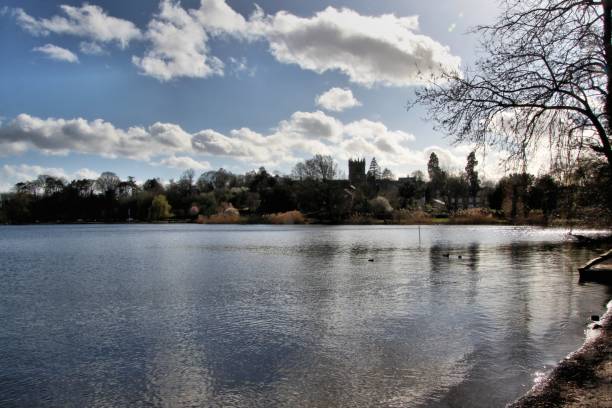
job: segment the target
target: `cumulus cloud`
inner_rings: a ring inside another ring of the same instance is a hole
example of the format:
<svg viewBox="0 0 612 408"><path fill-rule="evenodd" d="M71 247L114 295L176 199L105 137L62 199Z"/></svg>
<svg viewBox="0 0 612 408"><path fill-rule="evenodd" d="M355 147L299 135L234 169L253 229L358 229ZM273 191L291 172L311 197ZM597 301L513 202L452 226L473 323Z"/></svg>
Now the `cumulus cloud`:
<svg viewBox="0 0 612 408"><path fill-rule="evenodd" d="M35 165L22 164L18 165L11 165L5 164L0 169L0 192L4 192L8 191L17 183L35 179L39 175L44 174L59 178L63 178L67 180L82 179L94 179L100 176L98 172L85 168L80 169L72 173L67 173L63 168L46 167Z"/></svg>
<svg viewBox="0 0 612 408"><path fill-rule="evenodd" d="M320 111L308 112L297 111L265 135L245 127L231 130L225 134L212 129L206 129L191 133L186 131L178 125L158 122L146 127L117 128L113 124L100 119L90 121L80 118L72 119L40 118L22 114L0 126L0 151L10 154L36 149L44 153L53 155L75 153L94 154L109 158L122 157L180 168L189 167L201 169L209 165L198 158L218 156L230 158L257 166L262 165L272 166L291 165L301 158L317 154L329 154L339 158L360 154L369 154L388 158L390 162L399 162L410 155L406 145L413 140L413 136L403 131L391 131L383 123L364 120L346 124Z"/></svg>
<svg viewBox="0 0 612 408"><path fill-rule="evenodd" d="M455 70L459 68L460 58L451 54L449 48L422 34L418 34L419 25L417 16L400 17L390 14L375 16L364 16L352 10L329 7L309 18L300 17L284 11L279 12L272 16L261 17L257 22L258 31L262 31L269 42L271 52L278 61L285 63L296 64L302 68L320 73L332 70L339 71L347 75L352 82L367 86L371 86L378 83L393 86L405 86L421 84L431 75L439 74L443 69Z"/></svg>
<svg viewBox="0 0 612 408"><path fill-rule="evenodd" d="M73 53L69 50L52 44L47 44L40 47L33 48L33 51L39 52L46 55L50 59L72 63L78 63L79 61L78 57Z"/></svg>
<svg viewBox="0 0 612 408"><path fill-rule="evenodd" d="M112 158L117 157L123 157L142 160L147 160L154 156L163 155L183 150L189 147L191 142L190 136L177 125L160 123L156 123L147 128L139 127L131 127L126 130L117 128L112 124L100 119L89 121L81 118L71 119L57 119L53 118L43 119L20 113L16 118L0 126L0 150L11 150L15 144L22 150L29 148L35 148L47 154L66 154L74 152L99 155Z"/></svg>
<svg viewBox="0 0 612 408"><path fill-rule="evenodd" d="M60 6L64 15L56 15L50 18L44 18L38 19L27 14L24 10L20 8L13 10L13 14L21 27L32 34L38 36L46 36L50 34L67 34L86 38L103 43L116 42L124 49L131 41L141 37L141 32L132 22L107 15L101 7L85 3L80 7L65 5Z"/></svg>
<svg viewBox="0 0 612 408"><path fill-rule="evenodd" d="M294 137L298 138L311 139L336 140L342 135L342 124L336 119L320 111L310 112L303 112L299 111L292 114L290 120L281 121L279 125L279 132L289 137Z"/></svg>
<svg viewBox="0 0 612 408"><path fill-rule="evenodd" d="M339 112L352 107L360 106L361 104L353 95L352 90L334 87L324 93L316 97L315 101L318 106L330 111Z"/></svg>
<svg viewBox="0 0 612 408"><path fill-rule="evenodd" d="M167 81L179 77L187 77L204 78L214 75L223 75L224 62L209 54L207 43L208 37L203 26L194 15L194 10L188 11L182 8L179 3L175 3L168 0L161 0L159 13L149 22L145 37L150 44L148 49L143 57L134 56L131 61L139 67L142 73L162 81Z"/></svg>
<svg viewBox="0 0 612 408"><path fill-rule="evenodd" d="M230 35L244 39L252 39L256 38L258 34L251 23L246 20L241 14L236 12L227 4L225 0L201 0L199 8L191 11L191 15L212 35ZM261 10L258 7L254 16L256 19L261 14Z"/></svg>
<svg viewBox="0 0 612 408"><path fill-rule="evenodd" d="M61 5L62 14L46 18L35 18L19 8L11 11L18 24L33 35L68 34L89 39L81 45L83 53L98 55L104 50L99 44L115 42L124 48L133 40L144 40L147 44L144 56L132 56L132 62L139 68L141 73L163 81L184 77L201 78L224 74L224 63L211 53L208 43L211 36L249 41L263 40L268 43L270 52L280 63L295 64L301 68L319 73L337 71L347 75L350 81L368 87L378 84L390 86L407 86L420 84L442 70L457 70L461 59L451 53L448 47L419 32L418 16L401 17L391 14L373 16L363 15L351 9L329 7L309 17L302 17L283 10L268 16L258 5L247 19L223 0L201 0L198 8L183 8L180 2L172 0L161 0L158 11L150 21L144 34L130 21L110 16L100 7L85 3L80 7ZM241 66L236 59L230 63L236 73Z"/></svg>
<svg viewBox="0 0 612 408"><path fill-rule="evenodd" d="M224 133L211 129L189 132L176 124L158 122L146 127L133 127L122 129L100 119L90 121L83 119L42 119L23 114L0 125L0 152L7 154L35 149L47 154L79 153L100 155L109 158L122 157L174 168L202 170L210 168L209 159L216 157L243 163L245 169L261 166L279 168L288 171L298 161L316 154L331 155L341 164L351 157L376 157L381 166L390 168L396 175L403 176L416 169L425 170L431 152L435 152L439 157L442 167L454 171L462 171L472 146L457 146L449 148L434 146L416 149L412 146L416 136L402 130L390 129L382 122L363 119L344 123L320 111L310 112L298 111L266 133L260 133L246 127L234 129ZM480 157L482 175L493 179L504 174L504 168L499 166L501 153L488 151L486 157ZM536 158L530 162L530 171L542 170L547 162L545 158Z"/></svg>
<svg viewBox="0 0 612 408"><path fill-rule="evenodd" d="M392 86L406 86L419 84L445 69L453 70L459 67L460 59L451 53L449 48L420 33L417 16L400 17L390 14L367 16L346 8L340 10L330 6L310 17L300 17L286 11L281 11L273 15L267 15L258 6L252 15L247 19L228 5L225 0L201 0L199 8L185 9L178 3L162 0L159 14L150 22L145 36L151 45L144 57L134 57L133 62L141 68L142 73L164 81L179 77L204 77L223 74L223 62L210 54L207 43L210 36L229 37L247 41L263 40L268 42L271 54L281 63L295 64L304 69L322 73L329 71L338 71L347 75L351 81L368 87L377 84Z"/></svg>

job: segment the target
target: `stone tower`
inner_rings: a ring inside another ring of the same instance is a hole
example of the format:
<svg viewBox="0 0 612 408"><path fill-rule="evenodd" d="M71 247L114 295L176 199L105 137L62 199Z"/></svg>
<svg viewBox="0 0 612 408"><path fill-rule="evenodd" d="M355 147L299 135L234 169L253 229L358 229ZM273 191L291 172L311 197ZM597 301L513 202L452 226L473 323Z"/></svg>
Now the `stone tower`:
<svg viewBox="0 0 612 408"><path fill-rule="evenodd" d="M352 185L357 186L366 183L366 168L365 170L366 164L365 159L349 159L348 163L349 171L349 181Z"/></svg>

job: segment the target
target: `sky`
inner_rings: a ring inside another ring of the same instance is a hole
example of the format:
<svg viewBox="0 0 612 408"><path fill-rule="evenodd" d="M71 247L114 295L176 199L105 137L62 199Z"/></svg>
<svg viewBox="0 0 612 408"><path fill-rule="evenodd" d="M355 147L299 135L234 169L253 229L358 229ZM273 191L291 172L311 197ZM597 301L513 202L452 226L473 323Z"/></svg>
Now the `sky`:
<svg viewBox="0 0 612 408"><path fill-rule="evenodd" d="M436 151L444 168L461 170L472 146L452 144L452 140L434 129L422 107L405 108L419 86L442 69L464 69L478 57L478 36L468 33L471 27L492 21L498 13L497 2L489 0L440 0L433 2L414 0L303 1L251 0L94 0L88 1L0 0L0 191L8 191L16 182L31 179L42 173L68 178L94 178L104 171L113 171L121 177L176 179L187 168L199 173L220 168L240 173L261 167L287 175L296 163L317 154L331 155L345 173L349 157L376 158L380 166L389 168L400 178L416 170L425 170L430 153ZM481 175L494 179L502 173L495 152L479 153Z"/></svg>

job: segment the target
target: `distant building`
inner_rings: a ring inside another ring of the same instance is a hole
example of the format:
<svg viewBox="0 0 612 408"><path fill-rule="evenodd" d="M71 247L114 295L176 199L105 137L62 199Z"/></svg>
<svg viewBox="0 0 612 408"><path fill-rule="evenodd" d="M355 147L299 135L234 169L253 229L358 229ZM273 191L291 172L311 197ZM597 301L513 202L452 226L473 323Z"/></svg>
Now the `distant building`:
<svg viewBox="0 0 612 408"><path fill-rule="evenodd" d="M366 180L366 162L364 158L360 159L349 159L348 163L349 171L349 181L351 185L356 186L365 184Z"/></svg>

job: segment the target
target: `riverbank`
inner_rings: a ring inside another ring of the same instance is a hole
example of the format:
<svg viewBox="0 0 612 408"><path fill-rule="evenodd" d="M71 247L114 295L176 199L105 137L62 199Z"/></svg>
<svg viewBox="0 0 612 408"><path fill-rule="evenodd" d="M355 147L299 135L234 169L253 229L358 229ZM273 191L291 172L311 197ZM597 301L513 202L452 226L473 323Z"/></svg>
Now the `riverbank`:
<svg viewBox="0 0 612 408"><path fill-rule="evenodd" d="M543 407L585 408L589 407L612 407L612 300L607 305L607 310L600 320L596 320L589 324L587 331L587 339L581 348L567 357L543 380L537 384L524 396L507 407L514 408ZM612 270L612 261L608 260L605 267Z"/></svg>

